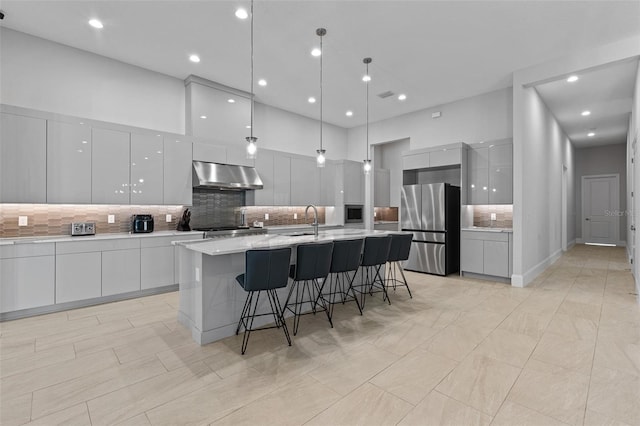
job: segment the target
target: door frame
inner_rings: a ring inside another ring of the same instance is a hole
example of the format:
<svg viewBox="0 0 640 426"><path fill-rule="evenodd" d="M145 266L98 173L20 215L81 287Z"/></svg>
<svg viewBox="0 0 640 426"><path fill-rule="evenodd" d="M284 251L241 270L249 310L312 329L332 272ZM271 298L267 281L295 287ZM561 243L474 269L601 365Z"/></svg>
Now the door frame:
<svg viewBox="0 0 640 426"><path fill-rule="evenodd" d="M566 252L568 248L568 193L568 181L567 183L568 178L567 173L568 169L566 165L562 163L562 176L561 199L561 215L562 213L561 222L561 243L562 251Z"/></svg>
<svg viewBox="0 0 640 426"><path fill-rule="evenodd" d="M585 237L586 220L585 209L585 183L587 179L609 178L613 178L615 186L614 199L612 209L618 212L620 211L620 174L602 174L600 175L583 175L581 178L581 215L582 223L581 227L582 233L582 238L583 242L589 244ZM613 244L620 245L620 220L618 215L614 215L615 226L614 227L614 240Z"/></svg>

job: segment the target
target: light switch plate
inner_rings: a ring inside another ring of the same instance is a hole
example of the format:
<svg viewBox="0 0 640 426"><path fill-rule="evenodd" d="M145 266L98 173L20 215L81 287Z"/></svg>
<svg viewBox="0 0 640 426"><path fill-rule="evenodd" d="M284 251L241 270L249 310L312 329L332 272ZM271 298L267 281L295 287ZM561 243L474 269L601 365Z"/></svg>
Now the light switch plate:
<svg viewBox="0 0 640 426"><path fill-rule="evenodd" d="M111 224L115 223L115 215L111 214L109 214L108 217L108 223Z"/></svg>
<svg viewBox="0 0 640 426"><path fill-rule="evenodd" d="M170 214L166 214L166 222L168 223L172 221L172 215Z"/></svg>
<svg viewBox="0 0 640 426"><path fill-rule="evenodd" d="M496 213L491 213L491 220L493 221L497 220L496 215Z"/></svg>
<svg viewBox="0 0 640 426"><path fill-rule="evenodd" d="M264 218L265 220L269 220L269 213L265 213Z"/></svg>
<svg viewBox="0 0 640 426"><path fill-rule="evenodd" d="M18 226L28 226L28 216L19 216L18 219Z"/></svg>
<svg viewBox="0 0 640 426"><path fill-rule="evenodd" d="M298 217L297 213L295 213L294 212L293 217L294 220L298 219Z"/></svg>

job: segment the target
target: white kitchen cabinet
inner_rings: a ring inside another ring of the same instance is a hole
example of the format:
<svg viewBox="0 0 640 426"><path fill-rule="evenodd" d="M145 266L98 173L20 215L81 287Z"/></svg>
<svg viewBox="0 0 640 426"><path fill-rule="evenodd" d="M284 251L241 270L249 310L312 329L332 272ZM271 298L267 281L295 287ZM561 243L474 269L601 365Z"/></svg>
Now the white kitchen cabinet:
<svg viewBox="0 0 640 426"><path fill-rule="evenodd" d="M337 165L334 163L327 160L324 168L320 168L320 205L327 206L335 206L337 194L336 193L336 181Z"/></svg>
<svg viewBox="0 0 640 426"><path fill-rule="evenodd" d="M273 184L274 190L273 205L280 206L286 206L291 205L291 158L280 153L274 153L274 171Z"/></svg>
<svg viewBox="0 0 640 426"><path fill-rule="evenodd" d="M320 197L319 194L319 171L314 158L305 158L293 157L291 160L291 205L296 206L305 206L311 204L319 204Z"/></svg>
<svg viewBox="0 0 640 426"><path fill-rule="evenodd" d="M170 137L166 136L163 142L163 203L166 205L192 205L192 143L185 138Z"/></svg>
<svg viewBox="0 0 640 426"><path fill-rule="evenodd" d="M141 289L146 289L160 287L175 284L175 267L174 254L175 248L170 245L165 246L153 247L142 247L140 253L140 280Z"/></svg>
<svg viewBox="0 0 640 426"><path fill-rule="evenodd" d="M238 142L239 146L231 146L226 148L227 154L227 164L240 165L242 166L255 167L255 160L247 158L246 146L246 142L242 143ZM261 153L262 152L258 151L256 156L259 158Z"/></svg>
<svg viewBox="0 0 640 426"><path fill-rule="evenodd" d="M344 204L364 204L364 180L363 163L346 160L343 163L343 178Z"/></svg>
<svg viewBox="0 0 640 426"><path fill-rule="evenodd" d="M433 151L429 153L429 167L438 167L454 165L461 165L461 148L444 148L444 149Z"/></svg>
<svg viewBox="0 0 640 426"><path fill-rule="evenodd" d="M403 155L402 158L403 170L408 170L421 169L430 167L430 155L429 151L424 153L420 153Z"/></svg>
<svg viewBox="0 0 640 426"><path fill-rule="evenodd" d="M56 254L56 266L55 270L56 294L55 303L62 303L94 298L101 297L101 252L85 252L87 253Z"/></svg>
<svg viewBox="0 0 640 426"><path fill-rule="evenodd" d="M512 242L511 233L506 232L484 231L463 231L461 233L461 271L497 277L510 278L511 272L511 258Z"/></svg>
<svg viewBox="0 0 640 426"><path fill-rule="evenodd" d="M48 120L47 125L47 203L56 203L87 204L91 203L91 177L92 155L92 138L90 126L72 123L59 122Z"/></svg>
<svg viewBox="0 0 640 426"><path fill-rule="evenodd" d="M227 164L227 148L223 146L214 145L205 143L195 142L193 144L193 161L202 161L223 164Z"/></svg>
<svg viewBox="0 0 640 426"><path fill-rule="evenodd" d="M374 172L374 207L390 207L390 171L385 169L376 169Z"/></svg>
<svg viewBox="0 0 640 426"><path fill-rule="evenodd" d="M164 179L163 175L164 161L164 145L162 135L144 134L140 134L132 133L130 147L130 174L131 178L130 185L130 203L136 205L162 205L164 192L163 185Z"/></svg>
<svg viewBox="0 0 640 426"><path fill-rule="evenodd" d="M256 170L263 183L263 189L254 190L254 195L253 204L259 206L269 206L274 205L274 153L266 150L260 151L258 156L255 160L255 164Z"/></svg>
<svg viewBox="0 0 640 426"><path fill-rule="evenodd" d="M137 291L141 289L141 258L140 260L141 252L139 246L139 241L134 241L138 247L124 250L104 251L101 258L102 264L101 268L102 272L101 278L102 284L102 290L101 295L106 296Z"/></svg>
<svg viewBox="0 0 640 426"><path fill-rule="evenodd" d="M513 200L513 193L512 189L513 185L513 151L512 144L496 144L489 147L489 172L488 176L489 198L489 204L512 204Z"/></svg>
<svg viewBox="0 0 640 426"><path fill-rule="evenodd" d="M489 184L488 180L489 160L489 147L479 147L469 150L468 155L468 203L475 205L485 205L489 203Z"/></svg>
<svg viewBox="0 0 640 426"><path fill-rule="evenodd" d="M47 156L46 137L46 120L4 113L0 113L0 202L7 203L46 203Z"/></svg>
<svg viewBox="0 0 640 426"><path fill-rule="evenodd" d="M96 128L92 128L92 204L130 204L129 190L130 176L130 134L126 132Z"/></svg>
<svg viewBox="0 0 640 426"><path fill-rule="evenodd" d="M53 243L40 243L36 244L18 244L2 246L0 253L0 313L51 305L55 303L55 252Z"/></svg>

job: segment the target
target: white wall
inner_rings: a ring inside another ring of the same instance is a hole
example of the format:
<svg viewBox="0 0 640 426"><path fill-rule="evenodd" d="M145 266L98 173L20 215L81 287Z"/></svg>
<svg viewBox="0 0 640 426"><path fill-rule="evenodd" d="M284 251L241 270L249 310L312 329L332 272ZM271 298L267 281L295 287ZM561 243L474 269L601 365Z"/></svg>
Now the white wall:
<svg viewBox="0 0 640 426"><path fill-rule="evenodd" d="M390 169L390 206L395 207L400 207L401 190L403 183L403 177L401 153L410 150L410 142L408 139L375 145L375 153L373 157L374 161L374 168Z"/></svg>
<svg viewBox="0 0 640 426"><path fill-rule="evenodd" d="M251 131L245 127L250 123L250 94L243 94L233 89L226 91L222 88L191 82L187 88L186 122L188 130L195 136L209 139L227 144L244 144ZM258 138L258 147L310 156L315 156L320 143L320 121L312 119L274 107L255 102L254 110L254 136ZM323 147L326 151L326 157L330 159L344 159L347 154L347 130L324 122L323 127ZM228 98L232 98L237 102L227 103ZM200 119L200 115L205 115L208 119Z"/></svg>
<svg viewBox="0 0 640 426"><path fill-rule="evenodd" d="M604 146L575 149L575 174L576 188L575 195L576 217L576 229L575 227L576 238L582 238L582 176L609 174L619 174L620 178L619 199L619 207L622 212L626 211L627 203L626 161L626 144L618 144ZM620 238L626 242L626 237L627 221L625 216L620 216L619 231Z"/></svg>
<svg viewBox="0 0 640 426"><path fill-rule="evenodd" d="M0 103L45 111L181 134L185 132L184 113L184 84L181 80L67 46L4 28L0 29Z"/></svg>
<svg viewBox="0 0 640 426"><path fill-rule="evenodd" d="M510 138L513 130L512 119L512 88L506 88L403 115L389 119L371 123L369 127L369 140L371 145L409 138L410 142L410 150L460 142L472 144L487 140ZM366 154L365 144L366 138L365 125L348 130L348 158L357 161L362 161ZM437 111L441 112L441 118L431 119L431 114Z"/></svg>
<svg viewBox="0 0 640 426"><path fill-rule="evenodd" d="M637 213L640 211L640 196L631 197L630 192L633 190L636 195L640 189L640 167L638 167L640 147L637 142L640 137L640 64L637 71L629 128L627 139L627 148L628 154L627 161L627 165L629 172L629 181L630 183L627 194L628 205L632 206L630 214L634 216L628 220L638 229L640 224ZM628 253L629 257L634 259L633 266L633 270L636 286L636 292L640 292L640 263L635 258L634 250L640 243L640 231L631 232L630 227L627 230ZM633 152L633 145L635 145L635 155L634 162L630 163Z"/></svg>

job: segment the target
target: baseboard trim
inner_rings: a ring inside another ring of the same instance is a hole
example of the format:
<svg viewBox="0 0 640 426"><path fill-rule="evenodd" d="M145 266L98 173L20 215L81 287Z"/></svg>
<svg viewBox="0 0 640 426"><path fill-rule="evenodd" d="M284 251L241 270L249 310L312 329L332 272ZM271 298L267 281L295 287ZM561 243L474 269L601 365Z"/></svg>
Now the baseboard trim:
<svg viewBox="0 0 640 426"><path fill-rule="evenodd" d="M621 240L616 243L616 246L624 247L628 246L627 245L626 241L622 240ZM575 241L575 243L580 244L585 244L584 240L581 238L577 238Z"/></svg>
<svg viewBox="0 0 640 426"><path fill-rule="evenodd" d="M548 257L540 262L538 264L531 268L522 275L512 275L512 286L517 287L525 287L534 280L537 276L554 263L561 257L562 253L562 249L558 249Z"/></svg>
<svg viewBox="0 0 640 426"><path fill-rule="evenodd" d="M567 244L567 250L571 249L572 248L576 245L576 239L573 239L572 241Z"/></svg>

